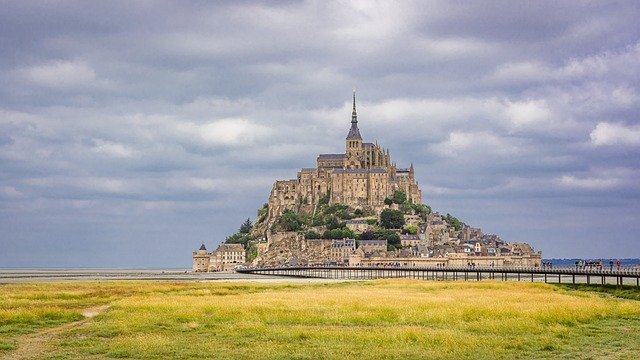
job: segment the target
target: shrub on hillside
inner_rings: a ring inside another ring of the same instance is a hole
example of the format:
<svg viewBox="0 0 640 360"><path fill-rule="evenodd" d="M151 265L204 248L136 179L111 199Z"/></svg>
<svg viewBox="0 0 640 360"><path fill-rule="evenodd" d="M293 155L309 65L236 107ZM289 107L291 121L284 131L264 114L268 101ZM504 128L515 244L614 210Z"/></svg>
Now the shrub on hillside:
<svg viewBox="0 0 640 360"><path fill-rule="evenodd" d="M380 222L381 226L387 229L400 229L405 224L404 215L401 211L389 209L384 209L380 216Z"/></svg>

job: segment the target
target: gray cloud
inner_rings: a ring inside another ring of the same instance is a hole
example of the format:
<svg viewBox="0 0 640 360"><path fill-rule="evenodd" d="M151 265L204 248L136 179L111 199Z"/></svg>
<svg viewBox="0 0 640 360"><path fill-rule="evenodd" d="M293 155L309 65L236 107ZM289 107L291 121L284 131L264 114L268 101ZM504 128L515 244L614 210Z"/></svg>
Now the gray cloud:
<svg viewBox="0 0 640 360"><path fill-rule="evenodd" d="M458 215L462 220L513 241L528 241L549 256L617 257L640 256L637 252L640 139L639 134L640 30L635 24L640 12L637 2L598 3L510 2L455 4L444 2L292 2L288 3L112 2L103 4L68 1L57 4L5 2L0 17L0 112L0 266L190 266L189 252L203 242L213 247L265 202L273 180L295 177L297 168L313 166L316 154L341 150L349 121L351 88L356 85L362 136L388 147L400 166L414 162L425 200L437 210Z"/></svg>

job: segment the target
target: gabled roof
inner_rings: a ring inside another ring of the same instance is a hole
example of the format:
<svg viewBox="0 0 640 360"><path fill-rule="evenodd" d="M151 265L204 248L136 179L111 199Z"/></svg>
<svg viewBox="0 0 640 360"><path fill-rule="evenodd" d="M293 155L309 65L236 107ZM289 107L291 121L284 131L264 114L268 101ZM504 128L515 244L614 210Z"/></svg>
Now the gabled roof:
<svg viewBox="0 0 640 360"><path fill-rule="evenodd" d="M204 244L202 244L200 248L199 249L199 250L203 250L206 251L207 250Z"/></svg>
<svg viewBox="0 0 640 360"><path fill-rule="evenodd" d="M220 252L223 251L244 251L244 246L241 244L236 244L230 243L232 244L224 243L219 245L216 251Z"/></svg>

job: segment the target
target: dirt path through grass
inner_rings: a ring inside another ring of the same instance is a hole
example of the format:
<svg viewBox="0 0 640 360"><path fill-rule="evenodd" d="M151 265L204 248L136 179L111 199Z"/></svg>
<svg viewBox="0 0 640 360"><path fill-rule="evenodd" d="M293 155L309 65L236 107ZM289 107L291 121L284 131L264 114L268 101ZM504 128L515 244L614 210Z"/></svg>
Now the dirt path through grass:
<svg viewBox="0 0 640 360"><path fill-rule="evenodd" d="M52 338L59 334L75 328L89 321L94 317L108 309L110 305L101 305L85 309L82 313L84 319L44 330L36 333L27 335L18 339L17 349L2 357L0 360L15 360L38 359L42 358L48 351L53 350L50 342Z"/></svg>

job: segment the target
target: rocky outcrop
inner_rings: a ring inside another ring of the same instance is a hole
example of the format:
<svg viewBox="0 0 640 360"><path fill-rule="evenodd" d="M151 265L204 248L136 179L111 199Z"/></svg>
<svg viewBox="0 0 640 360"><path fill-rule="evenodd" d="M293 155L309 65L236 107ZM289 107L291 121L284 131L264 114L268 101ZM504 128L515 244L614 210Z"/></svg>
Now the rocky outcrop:
<svg viewBox="0 0 640 360"><path fill-rule="evenodd" d="M305 239L303 235L296 232L283 232L272 234L269 238L269 242L261 244L258 249L258 255L251 265L261 267L274 266L280 266L290 264L306 265L324 262L331 257L331 240L315 240Z"/></svg>

